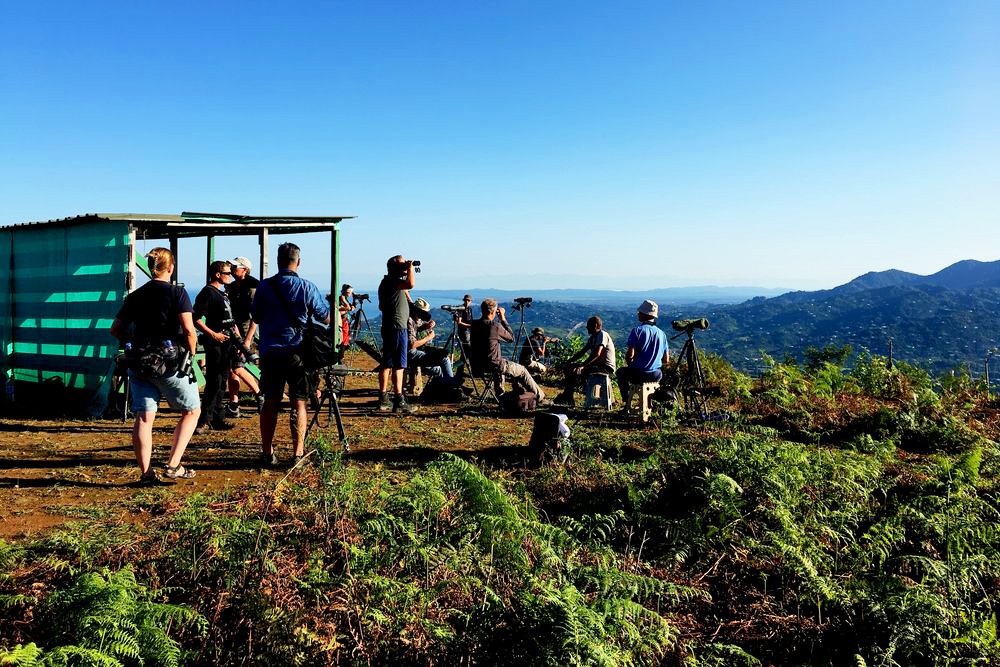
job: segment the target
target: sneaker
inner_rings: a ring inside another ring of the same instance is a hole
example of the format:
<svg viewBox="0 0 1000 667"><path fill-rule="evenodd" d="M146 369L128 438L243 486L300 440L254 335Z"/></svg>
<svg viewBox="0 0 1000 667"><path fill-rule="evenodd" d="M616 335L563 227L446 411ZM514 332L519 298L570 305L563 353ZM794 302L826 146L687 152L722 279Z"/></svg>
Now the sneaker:
<svg viewBox="0 0 1000 667"><path fill-rule="evenodd" d="M405 396L400 394L397 398L393 407L393 413L398 414L414 414L418 409L414 406L410 405Z"/></svg>
<svg viewBox="0 0 1000 667"><path fill-rule="evenodd" d="M380 399L378 405L378 412L389 412L393 410L394 406L390 394L386 393L380 395Z"/></svg>
<svg viewBox="0 0 1000 667"><path fill-rule="evenodd" d="M211 430L223 431L230 430L234 428L235 424L228 422L224 420L214 421L210 423Z"/></svg>
<svg viewBox="0 0 1000 667"><path fill-rule="evenodd" d="M225 417L234 419L240 417L241 413L239 404L232 401L226 404L225 411Z"/></svg>
<svg viewBox="0 0 1000 667"><path fill-rule="evenodd" d="M277 456L273 451L269 454L262 453L259 458L259 463L264 467L279 467L279 461Z"/></svg>
<svg viewBox="0 0 1000 667"><path fill-rule="evenodd" d="M198 424L194 432L195 435L202 435L206 434L211 430L209 424L205 423L206 424Z"/></svg>
<svg viewBox="0 0 1000 667"><path fill-rule="evenodd" d="M263 393L259 393L255 395L255 401L259 413L263 410L265 399Z"/></svg>

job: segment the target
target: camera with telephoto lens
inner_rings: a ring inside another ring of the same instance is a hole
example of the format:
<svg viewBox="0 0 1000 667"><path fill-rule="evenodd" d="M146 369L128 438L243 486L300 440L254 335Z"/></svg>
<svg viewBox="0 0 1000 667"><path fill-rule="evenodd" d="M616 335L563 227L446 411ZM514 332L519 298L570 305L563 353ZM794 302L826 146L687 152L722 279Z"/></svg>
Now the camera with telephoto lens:
<svg viewBox="0 0 1000 667"><path fill-rule="evenodd" d="M457 315L465 312L465 307L461 305L443 305L439 308L455 315Z"/></svg>
<svg viewBox="0 0 1000 667"><path fill-rule="evenodd" d="M674 330L691 334L696 330L704 330L709 328L709 321L705 318L696 318L694 319L677 320L672 321L671 325Z"/></svg>
<svg viewBox="0 0 1000 667"><path fill-rule="evenodd" d="M222 332L228 335L235 351L242 359L246 363L256 364L259 360L259 356L248 347L243 339L239 329L234 319L227 319L222 321Z"/></svg>

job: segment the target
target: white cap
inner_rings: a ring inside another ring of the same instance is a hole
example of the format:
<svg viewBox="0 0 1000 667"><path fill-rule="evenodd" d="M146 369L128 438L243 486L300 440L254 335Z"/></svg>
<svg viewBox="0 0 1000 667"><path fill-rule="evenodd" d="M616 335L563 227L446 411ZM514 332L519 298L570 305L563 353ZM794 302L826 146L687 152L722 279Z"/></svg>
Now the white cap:
<svg viewBox="0 0 1000 667"><path fill-rule="evenodd" d="M232 266L236 268L244 268L248 270L252 270L252 266L251 261L246 257L240 256L231 261Z"/></svg>

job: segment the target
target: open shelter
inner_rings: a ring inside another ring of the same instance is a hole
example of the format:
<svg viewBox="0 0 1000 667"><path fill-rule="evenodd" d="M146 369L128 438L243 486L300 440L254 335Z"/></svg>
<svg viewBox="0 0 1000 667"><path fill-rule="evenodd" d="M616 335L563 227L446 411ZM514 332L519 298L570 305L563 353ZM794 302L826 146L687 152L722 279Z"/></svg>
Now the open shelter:
<svg viewBox="0 0 1000 667"><path fill-rule="evenodd" d="M270 235L330 232L331 295L337 296L340 285L338 223L355 216L256 216L183 212L179 215L101 213L0 227L0 368L3 372L7 393L20 401L59 401L58 410L70 404L99 416L107 406L119 344L108 331L127 294L137 287L136 270L149 274L143 261L136 261L136 239L162 239L170 246L179 267L185 261L178 253L178 239L195 237L206 238L208 262L215 258L214 243L217 236L256 236L259 243L259 278L267 277Z"/></svg>

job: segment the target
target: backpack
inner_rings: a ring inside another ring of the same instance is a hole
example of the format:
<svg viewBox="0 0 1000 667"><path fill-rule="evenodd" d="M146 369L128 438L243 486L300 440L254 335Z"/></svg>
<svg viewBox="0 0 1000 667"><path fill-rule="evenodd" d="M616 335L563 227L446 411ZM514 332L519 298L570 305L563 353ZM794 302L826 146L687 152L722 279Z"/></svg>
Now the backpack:
<svg viewBox="0 0 1000 667"><path fill-rule="evenodd" d="M537 396L535 393L526 391L520 393L512 391L502 394L499 398L502 412L509 415L516 416L521 416L526 414L535 410L537 406Z"/></svg>

